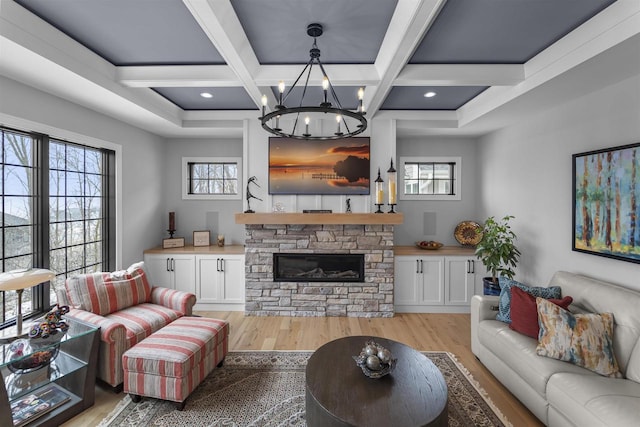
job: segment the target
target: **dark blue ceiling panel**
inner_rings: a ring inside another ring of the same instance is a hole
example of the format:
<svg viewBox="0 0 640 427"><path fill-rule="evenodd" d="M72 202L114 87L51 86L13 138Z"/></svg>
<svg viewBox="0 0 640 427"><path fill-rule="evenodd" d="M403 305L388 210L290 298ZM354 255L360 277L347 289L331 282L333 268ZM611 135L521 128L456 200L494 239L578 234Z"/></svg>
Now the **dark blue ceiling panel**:
<svg viewBox="0 0 640 427"><path fill-rule="evenodd" d="M258 108L243 87L219 87L215 88L207 87L164 87L162 88L152 88L157 92L184 110L257 110ZM207 98L201 96L202 93L209 93L213 97Z"/></svg>
<svg viewBox="0 0 640 427"><path fill-rule="evenodd" d="M448 0L440 13L409 61L414 64L447 63L458 64L467 63L486 63L523 64L614 2L613 0Z"/></svg>
<svg viewBox="0 0 640 427"><path fill-rule="evenodd" d="M383 110L455 110L462 106L488 88L485 86L446 86L402 87L396 86L390 91L381 108ZM434 92L436 96L430 97L423 96L428 92Z"/></svg>
<svg viewBox="0 0 640 427"><path fill-rule="evenodd" d="M360 87L348 86L336 86L334 89L342 107L347 109L356 110L358 103L357 93ZM317 106L324 101L323 89L319 86L309 86L305 94L304 105L310 105ZM301 86L296 86L284 101L285 107L298 107L300 104L300 100L303 90ZM273 86L272 89L274 95L278 100L279 92L277 86ZM328 94L328 101L337 106L330 94ZM285 96L289 88L285 88Z"/></svg>
<svg viewBox="0 0 640 427"><path fill-rule="evenodd" d="M302 64L308 61L313 40L306 32L307 25L318 22L324 26L324 34L316 40L321 52L322 63L370 64L374 63L397 4L397 0L289 0L275 1L253 0L230 0L260 64Z"/></svg>
<svg viewBox="0 0 640 427"><path fill-rule="evenodd" d="M114 65L152 65L217 64L225 64L224 60L212 44L181 0L149 0L143 1L121 0L16 0L20 4L61 31L93 51Z"/></svg>

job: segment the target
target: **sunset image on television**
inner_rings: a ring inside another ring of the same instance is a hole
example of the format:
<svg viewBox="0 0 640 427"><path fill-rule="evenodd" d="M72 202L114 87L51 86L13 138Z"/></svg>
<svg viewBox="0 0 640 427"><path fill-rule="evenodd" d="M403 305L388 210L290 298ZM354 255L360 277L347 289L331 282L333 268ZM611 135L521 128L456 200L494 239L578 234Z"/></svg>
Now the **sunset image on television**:
<svg viewBox="0 0 640 427"><path fill-rule="evenodd" d="M365 195L369 194L370 175L369 177L370 159L369 137L347 138L324 141L308 141L289 138L269 138L269 194Z"/></svg>

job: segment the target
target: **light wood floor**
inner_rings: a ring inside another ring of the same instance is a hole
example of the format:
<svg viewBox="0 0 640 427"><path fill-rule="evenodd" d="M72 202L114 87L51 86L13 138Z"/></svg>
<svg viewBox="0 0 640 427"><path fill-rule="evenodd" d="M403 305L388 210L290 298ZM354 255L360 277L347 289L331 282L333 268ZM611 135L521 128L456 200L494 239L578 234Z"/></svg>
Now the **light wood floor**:
<svg viewBox="0 0 640 427"><path fill-rule="evenodd" d="M350 335L378 336L395 340L422 351L447 351L453 353L485 390L496 405L514 426L541 426L538 420L489 373L471 352L470 341L470 320L468 314L396 314L395 318L383 319L373 319L338 317L314 318L290 317L245 317L242 312L197 312L202 316L227 319L231 325L230 350L314 350L328 341ZM65 427L81 427L94 426L107 416L125 394L115 394L104 386L98 385L96 389L96 402L94 406L66 423Z"/></svg>

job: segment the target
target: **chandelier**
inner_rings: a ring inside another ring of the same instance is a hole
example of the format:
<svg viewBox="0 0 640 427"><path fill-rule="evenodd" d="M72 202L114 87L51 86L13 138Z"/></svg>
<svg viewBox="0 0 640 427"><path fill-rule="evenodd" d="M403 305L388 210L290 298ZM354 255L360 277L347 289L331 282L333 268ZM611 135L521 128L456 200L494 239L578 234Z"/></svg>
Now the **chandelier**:
<svg viewBox="0 0 640 427"><path fill-rule="evenodd" d="M278 103L273 111L267 113L267 95L262 95L262 117L259 118L264 129L270 133L279 136L307 140L327 140L352 137L361 133L367 128L367 122L363 105L364 89L360 88L357 93L358 103L355 111L343 108L320 59L320 52L315 39L323 34L323 26L318 23L312 23L307 26L307 34L314 39L310 54L310 59L291 87L285 92L285 83L280 80L279 87ZM314 64L318 66L323 76L322 82L323 100L319 105L305 105L305 98L308 94L308 86ZM305 74L304 86L300 85L302 91L299 101L289 107L285 106L286 101L290 101L289 96ZM310 132L309 126L313 120L325 120L334 125L327 125L330 129L318 134Z"/></svg>

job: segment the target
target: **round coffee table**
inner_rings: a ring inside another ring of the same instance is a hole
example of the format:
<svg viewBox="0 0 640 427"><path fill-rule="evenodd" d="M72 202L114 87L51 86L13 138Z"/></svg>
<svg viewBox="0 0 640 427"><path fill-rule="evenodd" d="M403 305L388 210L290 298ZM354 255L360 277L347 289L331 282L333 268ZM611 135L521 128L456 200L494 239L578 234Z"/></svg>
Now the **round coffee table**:
<svg viewBox="0 0 640 427"><path fill-rule="evenodd" d="M448 426L447 401L447 386L441 372L425 355L405 345L388 339L363 336L352 336L331 341L318 349L309 359L306 369L306 424L311 427L356 426ZM372 340L390 350L394 358L398 360L393 372L379 379L372 379L365 376L352 357L359 354L367 341Z"/></svg>

